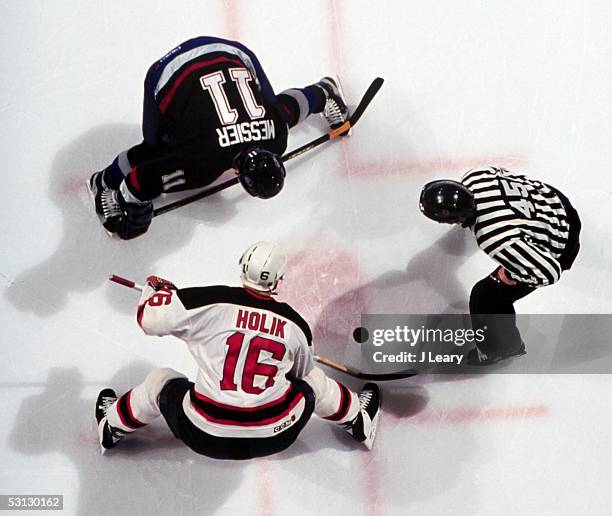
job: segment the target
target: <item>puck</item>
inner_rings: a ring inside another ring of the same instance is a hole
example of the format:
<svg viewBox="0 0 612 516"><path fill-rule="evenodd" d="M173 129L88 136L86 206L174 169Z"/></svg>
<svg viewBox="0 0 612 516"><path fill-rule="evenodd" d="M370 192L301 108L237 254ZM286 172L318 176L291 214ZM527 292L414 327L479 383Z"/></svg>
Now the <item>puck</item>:
<svg viewBox="0 0 612 516"><path fill-rule="evenodd" d="M366 327L357 327L353 332L353 338L356 342L361 344L362 343L366 342L369 338L369 333Z"/></svg>

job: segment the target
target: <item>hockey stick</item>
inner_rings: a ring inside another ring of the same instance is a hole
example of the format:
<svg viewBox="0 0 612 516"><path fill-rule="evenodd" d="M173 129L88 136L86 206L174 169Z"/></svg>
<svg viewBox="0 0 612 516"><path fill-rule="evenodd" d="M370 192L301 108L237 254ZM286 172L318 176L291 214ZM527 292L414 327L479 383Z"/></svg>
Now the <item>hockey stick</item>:
<svg viewBox="0 0 612 516"><path fill-rule="evenodd" d="M318 138L282 156L281 160L285 162L295 158L323 144L340 136L346 135L359 120L370 103L381 88L384 81L380 76L372 81L356 108L349 118L339 127L330 131ZM155 217L189 204L214 194L238 183L239 181L238 177L234 177L226 181L206 190L154 209L153 216Z"/></svg>
<svg viewBox="0 0 612 516"><path fill-rule="evenodd" d="M359 121L365 110L369 105L384 83L384 79L377 77L372 82L364 94L357 107L346 121L341 125L309 143L302 146L290 152L282 157L283 162L290 160L331 140L348 133L353 126Z"/></svg>
<svg viewBox="0 0 612 516"><path fill-rule="evenodd" d="M140 291L142 291L144 287L143 286L132 281L117 275L114 274L109 277L110 282L111 281L127 287L130 288Z"/></svg>
<svg viewBox="0 0 612 516"><path fill-rule="evenodd" d="M416 371L396 373L364 373L358 370L343 364L331 360L327 358L315 355L315 359L317 362L353 377L366 380L387 381L402 379L412 377L418 374Z"/></svg>
<svg viewBox="0 0 612 516"><path fill-rule="evenodd" d="M345 365L317 355L313 356L317 362L356 378L367 380L375 380L382 381L402 379L414 376L418 373L414 372L381 374L375 374L363 373L360 371ZM109 278L109 280L126 287L141 291L143 290L143 286L120 276L112 274Z"/></svg>

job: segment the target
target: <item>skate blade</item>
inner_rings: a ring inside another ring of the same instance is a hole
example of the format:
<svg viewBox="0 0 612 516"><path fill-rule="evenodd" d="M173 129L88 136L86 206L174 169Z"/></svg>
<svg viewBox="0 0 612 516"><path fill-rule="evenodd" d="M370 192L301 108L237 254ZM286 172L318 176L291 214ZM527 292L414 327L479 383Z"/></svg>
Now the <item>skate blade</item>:
<svg viewBox="0 0 612 516"><path fill-rule="evenodd" d="M115 237L115 234L108 231L103 225L104 221L103 217L99 214L97 212L95 208L95 195L92 188L89 180L86 180L86 186L94 208L94 212L97 217L100 221L102 228L107 235L111 238Z"/></svg>
<svg viewBox="0 0 612 516"><path fill-rule="evenodd" d="M381 414L381 410L379 409L371 424L371 428L369 434L363 442L363 443L369 451L373 448L373 444L375 439L378 428L379 419Z"/></svg>
<svg viewBox="0 0 612 516"><path fill-rule="evenodd" d="M383 400L382 396L382 392L379 388L378 392L379 396L379 403L378 410L372 422L372 426L370 430L369 434L364 442L364 443L368 450L372 449L373 445L378 429L379 420L382 412L382 406Z"/></svg>
<svg viewBox="0 0 612 516"><path fill-rule="evenodd" d="M104 455L106 453L107 449L102 446L103 436L103 430L104 424L106 421L106 417L103 417L98 424L98 432L100 451L100 455Z"/></svg>

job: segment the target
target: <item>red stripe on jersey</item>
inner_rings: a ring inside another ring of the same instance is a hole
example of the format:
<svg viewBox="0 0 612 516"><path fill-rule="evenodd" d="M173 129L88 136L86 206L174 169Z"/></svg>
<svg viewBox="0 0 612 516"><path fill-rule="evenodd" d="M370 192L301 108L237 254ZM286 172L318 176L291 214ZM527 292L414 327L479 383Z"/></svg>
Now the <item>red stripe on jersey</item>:
<svg viewBox="0 0 612 516"><path fill-rule="evenodd" d="M142 325L142 321L144 316L144 311L145 307L148 302L148 300L145 301L145 302L138 306L137 313L137 320L138 324L141 328L146 335L146 331Z"/></svg>
<svg viewBox="0 0 612 516"><path fill-rule="evenodd" d="M282 396L274 400L264 404L253 407L242 407L231 405L221 403L214 400L205 396L194 389L193 391L197 398L203 401L224 409L236 411L249 412L253 412L271 407L281 403L285 400L291 391L292 391L293 385L290 384L288 388Z"/></svg>
<svg viewBox="0 0 612 516"><path fill-rule="evenodd" d="M268 296L259 294L252 290L246 287L243 287L246 292L256 298L268 301L276 301L270 296Z"/></svg>
<svg viewBox="0 0 612 516"><path fill-rule="evenodd" d="M240 65L245 66L243 62L237 59L226 57L220 57L211 60L193 63L184 70L175 80L172 86L160 102L159 105L161 113L164 113L175 94L178 88L191 72L203 68L216 64L224 62L228 62Z"/></svg>
<svg viewBox="0 0 612 516"><path fill-rule="evenodd" d="M286 417L289 413L304 397L300 392L290 404L287 409L277 416L264 419L257 421L245 422L223 419L219 419L209 415L205 411L193 404L192 405L196 412L208 421L220 424L235 426L251 427L254 426L262 426L274 423Z"/></svg>

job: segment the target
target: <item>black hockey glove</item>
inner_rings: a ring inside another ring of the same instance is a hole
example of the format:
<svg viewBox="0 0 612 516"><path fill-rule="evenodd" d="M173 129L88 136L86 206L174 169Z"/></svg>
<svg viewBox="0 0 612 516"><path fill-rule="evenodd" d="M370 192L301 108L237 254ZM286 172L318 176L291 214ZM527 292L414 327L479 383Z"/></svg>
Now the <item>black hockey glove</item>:
<svg viewBox="0 0 612 516"><path fill-rule="evenodd" d="M121 214L116 217L115 224L115 231L121 239L126 240L137 237L145 233L150 225L153 217L153 205L151 201L140 203L131 203L126 201L120 191L116 191L116 196Z"/></svg>
<svg viewBox="0 0 612 516"><path fill-rule="evenodd" d="M163 289L177 290L177 287L170 281L157 276L152 275L148 277L146 281L147 285L151 286L155 291L159 291Z"/></svg>

